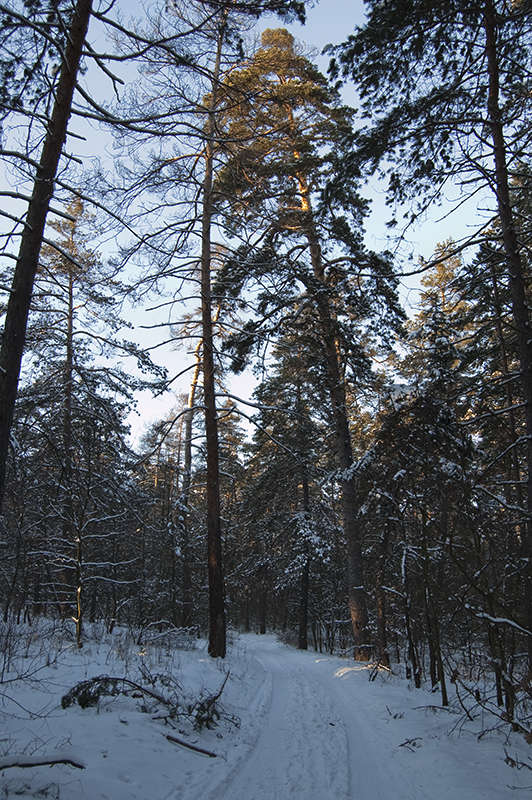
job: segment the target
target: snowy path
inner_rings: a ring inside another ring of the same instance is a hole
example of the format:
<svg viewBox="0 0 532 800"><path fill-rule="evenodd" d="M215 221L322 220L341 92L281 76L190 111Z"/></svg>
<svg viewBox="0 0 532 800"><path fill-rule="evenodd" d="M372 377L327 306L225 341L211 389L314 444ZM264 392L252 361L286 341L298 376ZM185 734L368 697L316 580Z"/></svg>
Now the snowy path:
<svg viewBox="0 0 532 800"><path fill-rule="evenodd" d="M249 649L265 670L270 692L258 738L246 761L214 791L212 796L227 797L254 800L279 800L283 798L304 797L308 800L322 800L329 797L342 799L350 797L350 777L348 768L346 732L339 713L319 675L307 669L315 660L302 659L299 653L286 649L280 652L279 644L271 638L258 637L254 640L250 637Z"/></svg>
<svg viewBox="0 0 532 800"><path fill-rule="evenodd" d="M253 715L257 724L256 736L247 753L230 766L231 761L214 763L202 794L186 794L182 800L197 800L200 796L213 800L359 800L445 800L452 796L464 800L483 800L522 795L508 788L502 750L497 751L499 764L489 776L478 759L488 754L470 738L448 738L442 730L442 714L408 709L435 701L423 693L410 692L403 682L386 685L369 683L367 669L352 662L310 652L300 652L284 646L272 637L243 636L247 653L264 669L263 682L267 693ZM445 716L443 724L449 727L454 720ZM415 740L409 747L401 743L409 739Z"/></svg>
<svg viewBox="0 0 532 800"><path fill-rule="evenodd" d="M142 710L138 698L121 696L105 698L97 708L60 707L60 696L77 681L99 674L121 675L125 662L117 660L107 645L89 645L81 652L67 650L59 661L39 673L39 682L20 685L12 711L2 718L9 728L0 737L0 756L9 753L37 756L65 748L86 764L85 771L63 766L0 770L0 796L20 800L49 797L63 800L450 800L519 800L531 797L529 776L505 764L505 750L532 766L529 751L520 736L508 741L504 733L478 736L495 722L477 711L472 723L455 711L430 710L439 699L425 690L412 690L404 680L380 676L370 683L367 668L346 659L296 650L280 643L275 637L250 634L237 638L225 661L212 661L203 646L189 652L171 651L164 656L163 665L195 698L219 690L228 669L230 674L221 703L229 716L240 719L240 727L222 719L217 727L197 733L189 723L181 731L164 725L157 707ZM218 755L212 759L166 740L169 731ZM162 652L155 650L147 666L155 673L161 668ZM129 652L129 658L145 663L148 654ZM36 716L23 715L21 708L44 709Z"/></svg>

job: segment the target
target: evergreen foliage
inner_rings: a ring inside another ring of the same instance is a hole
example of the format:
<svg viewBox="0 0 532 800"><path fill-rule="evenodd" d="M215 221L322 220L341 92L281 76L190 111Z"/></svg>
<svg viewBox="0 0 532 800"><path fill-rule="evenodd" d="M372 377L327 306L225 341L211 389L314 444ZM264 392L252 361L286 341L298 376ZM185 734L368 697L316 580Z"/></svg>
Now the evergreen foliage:
<svg viewBox="0 0 532 800"><path fill-rule="evenodd" d="M528 2L422 0L369 1L367 22L331 50L331 82L320 72L286 28L267 28L247 52L246 29L266 11L288 20L304 17L304 2L203 0L162 2L134 30L112 13L58 0L14 0L2 6L0 20L0 118L4 127L1 155L13 169L4 195L40 217L7 206L1 211L11 228L2 232L2 314L12 322L28 318L27 332L18 330L20 374L7 325L1 349L11 371L11 389L1 395L8 453L0 553L0 599L5 620L45 615L73 619L73 639L82 647L84 619L131 626L139 643L167 631L186 638L208 633L211 656L225 656L226 623L245 630L277 630L297 647L347 653L408 676L417 687L428 680L444 706L452 702L452 684L529 736L532 568L532 338L530 334L530 11ZM400 264L396 254L371 252L363 242L368 203L362 197L363 177L376 172L386 179L390 204L403 204L407 226L452 188L468 210L477 196L489 211L469 241L444 241L421 267L417 312L407 321L398 298ZM169 314L161 324L182 352L166 359L171 382L187 374L188 390L171 412L152 425L137 448L128 441L127 416L140 389L165 389L168 371L154 364L149 352L123 336L121 308L143 298ZM75 174L70 113L90 126L95 119L115 128L117 176ZM97 53L85 30L78 30L76 63L66 57L79 12L120 37ZM238 403L231 389L227 366L237 373L253 367L258 382L248 407ZM101 104L90 95L95 64L118 91L115 105ZM23 314L14 313L13 262L26 267ZM339 78L356 82L363 117L341 102ZM122 97L113 66L124 61L139 72ZM123 690L107 677L94 693ZM236 420L239 412L250 422L252 435ZM10 427L12 389L20 384ZM216 708L208 697L199 714Z"/></svg>

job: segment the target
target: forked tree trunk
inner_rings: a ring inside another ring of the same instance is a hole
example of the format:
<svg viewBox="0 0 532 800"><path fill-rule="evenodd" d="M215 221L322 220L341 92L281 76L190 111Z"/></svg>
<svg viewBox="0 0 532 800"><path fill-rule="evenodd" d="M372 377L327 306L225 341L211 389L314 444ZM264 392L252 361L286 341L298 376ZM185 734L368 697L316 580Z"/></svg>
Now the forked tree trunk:
<svg viewBox="0 0 532 800"><path fill-rule="evenodd" d="M32 293L44 232L45 225L59 162L66 137L78 71L92 8L92 0L77 0L68 34L51 117L48 125L25 222L8 303L0 353L0 511L5 491L6 465L9 446L10 429L12 424Z"/></svg>

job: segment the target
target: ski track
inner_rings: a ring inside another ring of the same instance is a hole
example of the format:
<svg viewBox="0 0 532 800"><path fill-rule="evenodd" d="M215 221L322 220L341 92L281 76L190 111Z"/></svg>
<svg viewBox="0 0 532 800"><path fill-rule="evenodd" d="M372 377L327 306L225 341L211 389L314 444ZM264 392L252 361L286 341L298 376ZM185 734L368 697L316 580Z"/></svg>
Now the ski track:
<svg viewBox="0 0 532 800"><path fill-rule="evenodd" d="M8 716L13 750L28 754L40 751L48 740L79 755L88 767L83 773L62 765L24 770L17 767L0 779L0 796L17 798L56 797L66 800L451 800L519 800L530 797L529 782L505 761L505 747L524 763L528 763L528 750L518 748L520 742L506 737L478 738L478 731L493 723L482 718L468 722L453 710L433 712L436 697L426 690L412 690L406 681L388 676L369 681L368 666L334 656L296 650L280 643L274 636L241 635L225 661L215 662L200 651L183 660L184 684L218 689L227 671L231 674L222 698L222 706L230 717L241 721L240 728L222 716L218 727L197 733L189 726L176 734L217 754L213 759L165 740L168 729L159 721L149 722L145 713L125 697L108 698L94 711L77 708L57 709L37 720ZM49 693L72 686L73 679L86 677L91 661L88 651L82 661L65 662L68 672L60 672L41 697L43 707L51 705ZM21 694L22 707L29 707L30 697Z"/></svg>
<svg viewBox="0 0 532 800"><path fill-rule="evenodd" d="M345 730L337 713L320 683L311 679L298 661L278 657L278 652L269 652L268 641L256 648L255 657L271 675L272 685L269 706L261 723L261 733L245 761L213 792L212 796L237 798L246 797L250 800L283 800L290 797L304 796L308 800L323 800L329 796L343 800L350 797Z"/></svg>
<svg viewBox="0 0 532 800"><path fill-rule="evenodd" d="M315 653L295 651L281 645L273 636L247 637L247 654L260 670L262 681L252 708L255 727L250 736L222 761L206 765L202 780L190 782L180 800L273 800L304 798L308 800L391 800L427 800L427 794L419 794L408 775L391 771L383 762L383 741L371 733L376 721L358 705L349 682L351 668L337 669L348 662Z"/></svg>
<svg viewBox="0 0 532 800"><path fill-rule="evenodd" d="M481 764L470 757L476 751L467 749L467 757L457 740L449 740L442 730L440 718L405 706L405 685L382 685L368 682L367 666L318 653L297 651L283 645L272 636L245 635L241 639L252 675L251 695L244 699L246 723L236 736L226 736L218 759L206 763L203 770L191 769L184 777L179 792L168 796L168 800L322 800L445 800L452 796L464 800L487 800L523 796L511 792L502 774L483 775ZM419 695L410 695L410 707L425 702ZM405 748L409 737L417 737L418 742Z"/></svg>

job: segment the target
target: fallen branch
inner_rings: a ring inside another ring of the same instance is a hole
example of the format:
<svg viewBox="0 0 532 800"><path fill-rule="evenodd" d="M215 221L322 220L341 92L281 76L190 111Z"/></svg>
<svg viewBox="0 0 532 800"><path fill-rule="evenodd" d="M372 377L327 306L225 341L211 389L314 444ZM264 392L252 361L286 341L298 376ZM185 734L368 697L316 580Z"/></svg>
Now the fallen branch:
<svg viewBox="0 0 532 800"><path fill-rule="evenodd" d="M511 757L506 748L504 748L505 758L505 763L509 765L509 766L518 770L525 768L532 771L532 766L521 760L516 757L515 758Z"/></svg>
<svg viewBox="0 0 532 800"><path fill-rule="evenodd" d="M415 737L406 740L398 745L400 747L405 747L412 752L415 752L415 748L422 746L419 744L422 740L422 737Z"/></svg>
<svg viewBox="0 0 532 800"><path fill-rule="evenodd" d="M56 754L45 756L16 756L0 758L0 770L16 767L23 768L28 768L42 766L52 766L58 764L65 764L80 769L85 769L86 765L82 762L70 756L62 754Z"/></svg>
<svg viewBox="0 0 532 800"><path fill-rule="evenodd" d="M159 694L126 678L122 678L109 676L98 676L81 682L75 686L62 698L61 704L64 709L76 702L83 708L97 705L100 696L105 695L110 696L117 695L124 692L119 688L125 686L130 687L164 705L168 706L172 705L171 701Z"/></svg>
<svg viewBox="0 0 532 800"><path fill-rule="evenodd" d="M195 703L191 704L188 708L189 714L195 718L194 726L197 731L201 731L203 727L211 728L216 726L217 722L221 716L221 711L217 704L222 694L229 677L229 671L225 677L218 691L213 695L207 695Z"/></svg>
<svg viewBox="0 0 532 800"><path fill-rule="evenodd" d="M171 742L175 743L192 750L205 755L212 758L217 757L217 754L202 748L198 747L178 738L171 735L166 735L166 739Z"/></svg>
<svg viewBox="0 0 532 800"><path fill-rule="evenodd" d="M449 713L454 714L459 713L453 709L449 707L438 705L432 704L425 705L414 707L412 707L412 710L430 710L435 712L438 711L445 711Z"/></svg>

